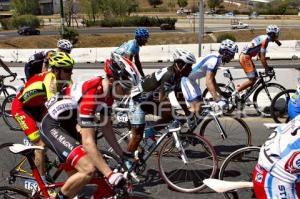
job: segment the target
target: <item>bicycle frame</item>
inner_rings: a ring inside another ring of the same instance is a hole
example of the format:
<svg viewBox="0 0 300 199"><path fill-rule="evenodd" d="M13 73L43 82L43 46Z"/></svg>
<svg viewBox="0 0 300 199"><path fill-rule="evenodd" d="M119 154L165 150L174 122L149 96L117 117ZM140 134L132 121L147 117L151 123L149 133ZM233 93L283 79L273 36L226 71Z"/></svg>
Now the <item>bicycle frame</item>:
<svg viewBox="0 0 300 199"><path fill-rule="evenodd" d="M269 77L270 79L266 81L265 82L264 77L266 77L263 73L259 72L259 77L255 84L249 89L247 89L245 94L242 100L243 100L244 103L254 92L261 84L264 88L266 85L266 83L270 82L275 76ZM229 69L226 69L224 73L224 77L228 78L229 79L229 83L225 86L227 87L228 86L235 90L236 88L234 81L235 80L232 76L232 75ZM240 79L240 78L236 78L236 79ZM243 78L241 78L241 79L245 79Z"/></svg>
<svg viewBox="0 0 300 199"><path fill-rule="evenodd" d="M34 157L34 151L32 148L30 151L25 153L20 153L25 156L29 163L30 167L31 168L33 177L30 177L30 179L36 180L37 184L38 184L39 190L37 190L33 193L33 197L36 198L40 198L41 195L46 198L50 198L50 196L48 190L54 189L60 187L64 186L64 182L57 182L49 185L44 183L38 170L36 164L35 166L34 159L31 157ZM93 191L92 195L91 196L93 195L95 199L99 199L111 197L115 195L116 193L113 187L108 184L105 178L101 175L101 176L92 178L88 185L96 185L97 189ZM63 163L61 163L57 172L62 172L65 168Z"/></svg>

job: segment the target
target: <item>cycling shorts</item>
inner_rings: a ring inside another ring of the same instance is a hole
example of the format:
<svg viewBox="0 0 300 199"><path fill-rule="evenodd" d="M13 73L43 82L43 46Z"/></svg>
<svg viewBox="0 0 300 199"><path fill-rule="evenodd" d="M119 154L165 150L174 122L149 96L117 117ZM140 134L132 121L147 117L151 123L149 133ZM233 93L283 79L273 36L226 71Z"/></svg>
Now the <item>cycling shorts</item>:
<svg viewBox="0 0 300 199"><path fill-rule="evenodd" d="M288 183L278 179L268 173L267 171L257 164L253 172L252 179L254 187L255 194L257 199L298 199L296 185L295 183Z"/></svg>
<svg viewBox="0 0 300 199"><path fill-rule="evenodd" d="M246 74L249 79L253 79L257 77L258 76L257 73L255 66L252 60L252 57L249 55L242 53L241 53L239 58L240 64Z"/></svg>
<svg viewBox="0 0 300 199"><path fill-rule="evenodd" d="M33 143L38 141L40 137L40 134L39 129L36 122L41 122L42 118L46 113L47 111L45 107L44 106L38 107L30 107L25 105L21 102L19 100L17 96L13 101L12 104L12 109L11 111L14 118L18 123L20 127L23 131L29 140Z"/></svg>
<svg viewBox="0 0 300 199"><path fill-rule="evenodd" d="M298 114L299 116L300 110L300 96L296 91L296 93L292 95L288 103L288 114L289 120L290 120L294 119Z"/></svg>
<svg viewBox="0 0 300 199"><path fill-rule="evenodd" d="M72 122L68 123L68 121L60 122L55 120L48 114L43 118L41 127L42 129L41 134L41 138L47 146L49 148L57 155L61 163L66 163L65 170L72 170L76 165L80 158L84 156L86 153L83 148L79 141L80 139L80 134L76 130L76 123Z"/></svg>
<svg viewBox="0 0 300 199"><path fill-rule="evenodd" d="M202 95L200 87L195 80L190 79L187 77L182 77L181 80L181 89L185 99L186 99L186 101L190 103L193 102L198 102L202 101Z"/></svg>

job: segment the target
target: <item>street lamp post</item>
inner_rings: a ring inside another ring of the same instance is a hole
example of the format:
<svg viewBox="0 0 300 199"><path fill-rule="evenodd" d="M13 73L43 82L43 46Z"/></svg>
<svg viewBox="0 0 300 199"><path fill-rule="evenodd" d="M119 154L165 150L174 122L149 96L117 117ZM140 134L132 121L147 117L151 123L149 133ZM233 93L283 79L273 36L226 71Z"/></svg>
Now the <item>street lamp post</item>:
<svg viewBox="0 0 300 199"><path fill-rule="evenodd" d="M64 33L64 11L63 4L63 0L60 0L60 8L61 22L61 35L65 34Z"/></svg>
<svg viewBox="0 0 300 199"><path fill-rule="evenodd" d="M198 43L198 55L200 58L201 54L203 40L204 30L204 4L203 0L199 0L199 26Z"/></svg>

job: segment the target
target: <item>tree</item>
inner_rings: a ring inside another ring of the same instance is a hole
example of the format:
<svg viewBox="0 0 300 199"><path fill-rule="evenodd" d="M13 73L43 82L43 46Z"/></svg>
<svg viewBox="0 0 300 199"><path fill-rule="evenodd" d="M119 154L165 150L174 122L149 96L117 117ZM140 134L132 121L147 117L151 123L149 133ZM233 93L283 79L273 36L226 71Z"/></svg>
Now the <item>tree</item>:
<svg viewBox="0 0 300 199"><path fill-rule="evenodd" d="M215 10L215 8L220 6L220 4L224 1L222 0L208 0L207 3L209 8L213 10Z"/></svg>
<svg viewBox="0 0 300 199"><path fill-rule="evenodd" d="M186 7L188 4L187 0L177 0L177 5L178 3L179 7Z"/></svg>
<svg viewBox="0 0 300 199"><path fill-rule="evenodd" d="M95 22L98 14L99 14L100 10L99 6L100 8L99 1L97 0L82 0L78 3L80 3L80 8L83 13L87 14L88 18L93 20L93 22Z"/></svg>
<svg viewBox="0 0 300 199"><path fill-rule="evenodd" d="M156 8L156 6L162 4L162 1L160 0L148 0L149 4L153 6L153 8Z"/></svg>
<svg viewBox="0 0 300 199"><path fill-rule="evenodd" d="M168 3L169 4L167 4L170 9L170 10L174 10L176 6L176 0L169 0Z"/></svg>
<svg viewBox="0 0 300 199"><path fill-rule="evenodd" d="M31 14L36 15L40 13L39 6L39 1L37 0L13 0L11 4L11 5L17 14L22 15L27 14Z"/></svg>
<svg viewBox="0 0 300 199"><path fill-rule="evenodd" d="M106 16L118 16L131 15L129 14L137 10L138 6L136 0L100 0L99 3L99 7L102 12L103 15Z"/></svg>

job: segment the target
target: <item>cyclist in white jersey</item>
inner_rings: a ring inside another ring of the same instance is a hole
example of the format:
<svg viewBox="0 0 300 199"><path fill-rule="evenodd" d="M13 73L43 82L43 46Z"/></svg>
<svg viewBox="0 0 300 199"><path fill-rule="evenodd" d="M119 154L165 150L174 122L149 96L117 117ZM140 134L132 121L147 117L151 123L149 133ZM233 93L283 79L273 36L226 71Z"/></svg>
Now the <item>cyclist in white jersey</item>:
<svg viewBox="0 0 300 199"><path fill-rule="evenodd" d="M232 40L227 39L222 41L219 50L219 55L208 55L200 58L200 59L197 63L192 66L192 71L188 77L183 77L181 81L181 86L183 94L186 100L190 105L190 111L194 113L201 113L201 106L202 96L200 87L195 80L206 77L206 85L213 98L218 104L222 109L226 104L225 102L218 93L222 93L218 87L215 79L216 73L218 69L221 64L229 63L234 57L234 56L238 51L238 47Z"/></svg>
<svg viewBox="0 0 300 199"><path fill-rule="evenodd" d="M148 41L149 35L150 37L149 32L147 29L143 28L137 28L135 32L135 39L129 41L124 43L118 48L113 52L116 53L125 57L131 60L132 61L134 57L135 64L137 67L139 71L143 78L145 76L143 72L142 67L139 56L140 46L144 46Z"/></svg>
<svg viewBox="0 0 300 199"><path fill-rule="evenodd" d="M300 181L300 115L299 115L283 126L276 128L261 148L257 165L254 170L252 179L254 184L254 190L258 199L296 199L300 198L300 195L297 196L297 191L299 185L295 184Z"/></svg>

